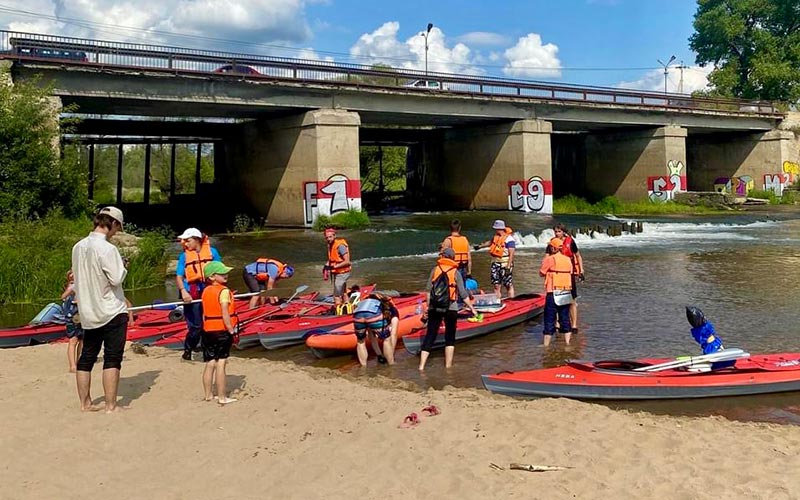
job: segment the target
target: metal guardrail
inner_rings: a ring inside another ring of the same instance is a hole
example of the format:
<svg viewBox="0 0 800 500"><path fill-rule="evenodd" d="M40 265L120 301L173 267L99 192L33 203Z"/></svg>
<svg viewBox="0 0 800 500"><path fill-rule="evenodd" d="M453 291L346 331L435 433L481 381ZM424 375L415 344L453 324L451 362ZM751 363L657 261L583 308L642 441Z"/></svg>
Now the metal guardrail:
<svg viewBox="0 0 800 500"><path fill-rule="evenodd" d="M183 74L213 74L251 81L290 81L354 87L363 87L433 94L462 94L491 97L497 96L551 102L599 104L651 108L663 110L704 111L717 111L728 114L783 116L772 102L717 98L695 97L682 94L657 93L614 88L560 84L489 77L479 77L409 70L385 69L350 63L338 63L143 44L105 41L0 30L0 58L22 61L57 62L62 65L90 66L99 69L130 69ZM411 87L410 83L419 80L437 83L437 89ZM224 67L240 70L224 73Z"/></svg>

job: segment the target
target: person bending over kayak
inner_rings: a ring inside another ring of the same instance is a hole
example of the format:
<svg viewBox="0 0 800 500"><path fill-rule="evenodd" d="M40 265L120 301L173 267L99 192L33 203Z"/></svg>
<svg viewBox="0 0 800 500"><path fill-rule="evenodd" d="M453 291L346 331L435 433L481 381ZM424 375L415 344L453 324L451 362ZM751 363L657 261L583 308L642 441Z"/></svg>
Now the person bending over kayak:
<svg viewBox="0 0 800 500"><path fill-rule="evenodd" d="M372 347L380 363L393 365L399 321L399 313L390 297L380 293L376 292L369 295L358 303L353 314L354 327L357 340L357 355L361 366L367 366L368 354L365 340L369 336ZM378 342L379 338L384 341L382 351Z"/></svg>
<svg viewBox="0 0 800 500"><path fill-rule="evenodd" d="M552 238L549 243L551 254L545 256L542 262L539 273L545 280L546 301L543 316L544 326L543 331L543 342L545 347L549 346L553 336L556 332L556 320L558 320L559 326L558 330L564 334L566 344L570 343L572 330L570 325L569 308L572 298L571 292L573 267L571 259L561 253L563 242L560 238Z"/></svg>
<svg viewBox="0 0 800 500"><path fill-rule="evenodd" d="M455 253L452 248L445 248L442 253L431 273L428 283L427 312L422 316L423 323L427 321L427 330L421 348L419 370L424 370L428 357L437 337L442 321L445 326L445 367L450 368L453 364L458 313L460 299L475 317L480 317L472 304L472 300L464 285L461 275L458 271L458 264L454 259Z"/></svg>
<svg viewBox="0 0 800 500"><path fill-rule="evenodd" d="M328 259L323 269L323 279L327 280L329 276L333 283L334 306L338 306L347 300L344 297L351 269L351 258L347 241L342 238L336 238L336 230L333 228L328 228L324 230L324 235L328 248Z"/></svg>
<svg viewBox="0 0 800 500"><path fill-rule="evenodd" d="M227 286L228 274L233 269L218 261L206 263L202 271L210 283L202 292L203 315L202 332L203 358L205 365L202 377L204 392L204 399L210 402L213 398L213 386L216 385L217 393L217 401L221 406L238 400L227 397L226 384L226 366L232 344L237 331L238 319L235 310L233 294Z"/></svg>
<svg viewBox="0 0 800 500"><path fill-rule="evenodd" d="M243 279L251 293L255 293L263 290L272 290L276 282L282 279L287 279L292 277L294 273L294 268L277 260L262 257L244 267L243 272ZM266 303L267 298L263 295L252 296L249 304L250 310ZM276 304L279 298L273 296L268 298L272 304Z"/></svg>
<svg viewBox="0 0 800 500"><path fill-rule="evenodd" d="M176 282L181 298L184 303L184 316L187 326L187 333L185 338L183 359L188 361L192 360L192 351L196 349L200 341L202 322L202 302L191 302L200 298L206 283L206 278L203 270L205 265L212 261L222 261L219 252L210 245L209 238L196 228L190 228L178 237L182 243L184 251L179 257L176 269Z"/></svg>

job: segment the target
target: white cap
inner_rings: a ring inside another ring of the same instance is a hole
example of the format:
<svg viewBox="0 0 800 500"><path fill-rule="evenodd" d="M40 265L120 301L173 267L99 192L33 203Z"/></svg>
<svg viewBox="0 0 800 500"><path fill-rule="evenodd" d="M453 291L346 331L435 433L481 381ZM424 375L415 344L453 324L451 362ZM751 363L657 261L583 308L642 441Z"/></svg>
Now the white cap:
<svg viewBox="0 0 800 500"><path fill-rule="evenodd" d="M196 228L188 228L182 234L178 236L178 239L183 240L188 239L194 237L200 239L202 239L202 233Z"/></svg>
<svg viewBox="0 0 800 500"><path fill-rule="evenodd" d="M496 230L506 229L506 226L503 220L495 220L493 224L492 228Z"/></svg>
<svg viewBox="0 0 800 500"><path fill-rule="evenodd" d="M108 206L103 208L99 211L99 214L104 214L109 216L119 222L121 226L124 224L124 220L123 213L120 209L112 206Z"/></svg>

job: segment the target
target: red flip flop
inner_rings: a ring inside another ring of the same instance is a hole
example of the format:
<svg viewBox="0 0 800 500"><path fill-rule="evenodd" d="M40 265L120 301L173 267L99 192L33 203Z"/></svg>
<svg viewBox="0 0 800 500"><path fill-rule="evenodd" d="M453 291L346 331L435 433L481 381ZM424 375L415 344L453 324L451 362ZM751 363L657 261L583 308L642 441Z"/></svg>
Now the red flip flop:
<svg viewBox="0 0 800 500"><path fill-rule="evenodd" d="M429 405L421 410L421 413L426 416L430 417L440 415L441 413L437 406L433 405Z"/></svg>
<svg viewBox="0 0 800 500"><path fill-rule="evenodd" d="M402 428L412 428L416 426L420 423L419 417L416 412L412 412L404 418L403 422L397 427Z"/></svg>

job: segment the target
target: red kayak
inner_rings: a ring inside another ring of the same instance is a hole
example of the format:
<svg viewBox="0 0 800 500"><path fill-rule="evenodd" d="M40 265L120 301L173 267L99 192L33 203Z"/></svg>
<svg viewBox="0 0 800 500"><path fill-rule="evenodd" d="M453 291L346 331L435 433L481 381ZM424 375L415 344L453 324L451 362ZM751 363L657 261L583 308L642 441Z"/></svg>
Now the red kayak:
<svg viewBox="0 0 800 500"><path fill-rule="evenodd" d="M470 314L464 315L459 315L456 333L456 341L464 340L479 336L485 335L534 318L544 311L545 296L541 294L526 294L503 300L502 306L495 311L483 312L483 322L469 322ZM407 351L413 354L419 354L426 331L424 327L403 337L403 342ZM440 348L445 346L444 325L442 325L433 346L435 348Z"/></svg>
<svg viewBox="0 0 800 500"><path fill-rule="evenodd" d="M260 320L268 320L272 318L294 317L299 313L324 309L329 309L332 305L308 304L317 297L318 291L309 294L301 295L282 307L280 303L276 305L266 304L250 310L248 300L237 301L236 310L240 321L243 325L239 338L239 343L235 346L241 349L258 345L257 332L250 329L250 325ZM186 335L186 325L183 321L181 327L159 337L152 341L155 346L177 349L183 349Z"/></svg>
<svg viewBox="0 0 800 500"><path fill-rule="evenodd" d="M305 341L306 345L317 358L322 358L355 352L357 342L351 318L350 322L325 334L314 334L307 337ZM427 293L410 293L392 299L399 314L399 320L397 336L401 339L415 330L423 326L421 318L426 309L426 299Z"/></svg>
<svg viewBox="0 0 800 500"><path fill-rule="evenodd" d="M733 360L730 368L712 369L704 362L704 371L694 371L692 364L681 363L680 359L646 359L631 361L570 362L561 367L502 373L482 376L484 386L491 392L512 396L533 397L564 397L588 400L598 399L621 400L674 399L751 395L795 391L800 390L800 353L787 353L752 355L742 352L743 357ZM656 366L666 366L661 371L651 371ZM742 350L727 349L722 352ZM691 359L705 358L700 356Z"/></svg>

